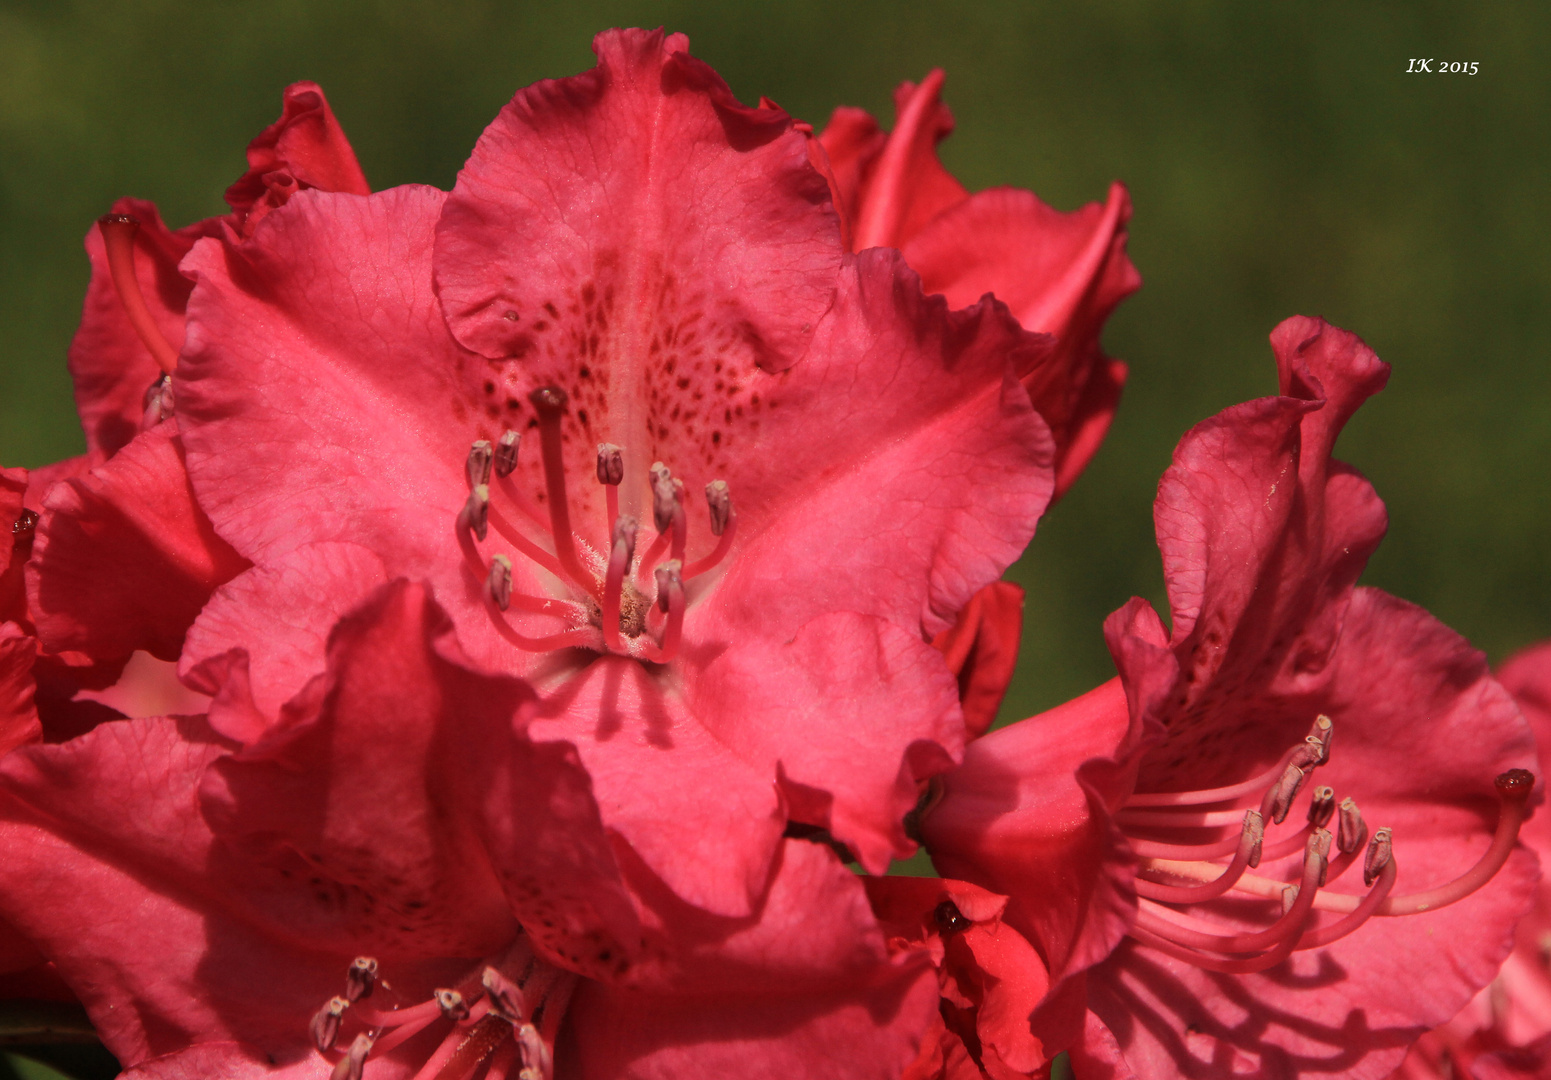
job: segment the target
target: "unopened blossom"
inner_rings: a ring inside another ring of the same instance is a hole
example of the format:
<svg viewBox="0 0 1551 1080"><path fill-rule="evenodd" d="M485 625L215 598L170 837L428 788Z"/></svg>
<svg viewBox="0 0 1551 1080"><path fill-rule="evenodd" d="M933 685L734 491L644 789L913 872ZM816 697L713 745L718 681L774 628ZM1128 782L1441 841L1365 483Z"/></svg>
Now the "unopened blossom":
<svg viewBox="0 0 1551 1080"><path fill-rule="evenodd" d="M1100 446L1116 409L1128 369L1102 352L1099 335L1111 311L1142 282L1125 251L1131 204L1124 186L1114 183L1104 204L1091 204L1071 213L1056 212L1027 190L1001 187L971 194L940 164L935 146L954 129L953 117L941 100L944 72L935 69L918 85L905 81L894 93L896 124L887 134L863 109L837 108L816 143L814 160L830 180L848 246L855 251L879 245L900 248L927 292L944 294L953 307L969 307L987 293L994 294L1026 328L1056 336L1056 356L1022 378L1035 406L1050 424L1057 448L1057 495L1068 489Z"/></svg>
<svg viewBox="0 0 1551 1080"><path fill-rule="evenodd" d="M318 671L331 622L382 582L401 576L430 583L478 663L528 678L541 694L533 735L575 743L606 822L682 900L735 919L757 909L788 822L826 831L875 873L916 849L901 824L924 781L958 756L965 730L953 673L928 642L1021 553L1053 491L1053 443L1024 386L1052 357L1050 338L1028 332L994 299L960 310L927 295L896 250L846 253L827 181L810 163L806 138L780 110L743 107L679 37L631 31L601 35L595 70L521 91L485 133L451 194L410 186L368 196L299 192L248 237L202 239L182 265L194 278L186 341L173 383L194 492L216 531L255 567L220 589L190 631L181 669L191 684L214 693L208 662L253 639L252 690L269 718Z"/></svg>
<svg viewBox="0 0 1551 1080"><path fill-rule="evenodd" d="M1289 319L1273 334L1282 394L1231 408L1187 434L1160 486L1155 515L1172 613L1172 631L1139 599L1112 615L1105 632L1121 676L1071 703L976 740L920 822L923 838L941 872L1008 897L999 921L1038 949L1053 989L1030 1015L1030 1032L1050 1054L1082 1032L1071 1057L1077 1076L1387 1075L1420 1032L1447 1019L1493 976L1532 897L1536 859L1515 841L1536 780L1531 734L1512 699L1464 641L1416 607L1354 583L1385 529L1384 507L1359 474L1328 456L1341 427L1389 371L1357 338L1312 319Z"/></svg>
<svg viewBox="0 0 1551 1080"><path fill-rule="evenodd" d="M20 748L0 762L0 916L13 920L81 995L106 1045L134 1076L463 1077L486 1065L492 1077L795 1076L819 1061L850 1077L894 1077L912 1056L938 993L925 949L888 948L858 879L819 844L783 840L759 914L722 919L681 903L635 858L618 859L576 751L565 743L532 738L535 695L520 679L479 671L459 649L452 625L424 587L401 581L379 588L329 635L326 670L268 724L248 695L248 658L240 649L224 657L222 686L207 715L141 718L103 725L68 743Z"/></svg>
<svg viewBox="0 0 1551 1080"><path fill-rule="evenodd" d="M1551 892L1542 878L1532 910L1518 923L1514 947L1492 982L1453 1019L1418 1040L1395 1075L1403 1080L1442 1080L1453 1077L1478 1077L1482 1080L1535 1080L1551 1073ZM1551 642L1544 642L1516 654L1499 669L1498 678L1515 699L1535 733L1541 774L1551 763ZM1543 812L1530 819L1520 836L1544 863L1551 858L1551 823Z"/></svg>

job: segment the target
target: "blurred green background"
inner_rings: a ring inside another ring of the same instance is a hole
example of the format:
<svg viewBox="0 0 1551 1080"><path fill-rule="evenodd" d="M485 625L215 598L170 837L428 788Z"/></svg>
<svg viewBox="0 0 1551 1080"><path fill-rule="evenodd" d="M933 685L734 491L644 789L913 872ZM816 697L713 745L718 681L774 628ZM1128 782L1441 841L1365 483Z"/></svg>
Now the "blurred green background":
<svg viewBox="0 0 1551 1080"><path fill-rule="evenodd" d="M1361 334L1396 369L1389 390L1356 417L1338 452L1371 476L1391 510L1392 530L1365 579L1426 606L1497 659L1551 632L1551 507L1544 478L1551 459L1551 261L1546 254L1551 126L1551 21L1543 4L1488 4L980 3L953 11L943 2L630 3L346 2L189 3L179 0L0 0L0 462L31 466L81 449L63 360L87 277L80 237L119 194L153 198L174 226L222 211L221 191L242 172L245 142L277 116L282 86L301 77L322 83L375 188L412 181L448 187L480 131L518 86L590 67L590 35L613 24L678 28L746 101L766 93L796 115L821 123L837 103L861 105L888 119L891 87L943 65L958 125L944 158L972 190L1003 183L1031 188L1062 210L1102 197L1112 177L1127 182L1136 203L1130 250L1147 283L1110 323L1108 349L1132 364L1132 379L1109 442L1076 489L1052 512L1014 576L1030 590L1023 664L1003 715L1022 715L1080 692L1113 673L1099 632L1103 617L1135 593L1163 604L1150 501L1176 440L1194 423L1231 404L1275 391L1267 334L1287 314L1317 314ZM1479 62L1479 75L1406 75L1410 57Z"/></svg>

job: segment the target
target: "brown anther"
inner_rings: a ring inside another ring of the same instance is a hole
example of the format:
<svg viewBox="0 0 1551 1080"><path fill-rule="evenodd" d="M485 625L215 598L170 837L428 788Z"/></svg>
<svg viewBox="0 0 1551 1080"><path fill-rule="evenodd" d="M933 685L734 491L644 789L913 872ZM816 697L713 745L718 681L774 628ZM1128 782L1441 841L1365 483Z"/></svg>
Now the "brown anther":
<svg viewBox="0 0 1551 1080"><path fill-rule="evenodd" d="M503 478L510 475L515 469L518 461L520 435L518 431L508 429L503 433L494 450L494 471L497 476Z"/></svg>
<svg viewBox="0 0 1551 1080"><path fill-rule="evenodd" d="M1315 788L1312 794L1308 812L1308 823L1315 828L1323 828L1331 819L1334 815L1336 808L1333 788L1325 785Z"/></svg>
<svg viewBox="0 0 1551 1080"><path fill-rule="evenodd" d="M1279 824L1284 821L1305 778L1305 772L1295 764L1289 764L1271 789L1268 809L1273 822Z"/></svg>
<svg viewBox="0 0 1551 1080"><path fill-rule="evenodd" d="M368 1035L363 1033L356 1036L345 1056L333 1068L330 1080L361 1080L366 1059L375 1041Z"/></svg>
<svg viewBox="0 0 1551 1080"><path fill-rule="evenodd" d="M352 1003L371 996L377 982L378 962L374 957L361 956L356 958L351 964L347 972L345 997Z"/></svg>
<svg viewBox="0 0 1551 1080"><path fill-rule="evenodd" d="M13 536L19 536L34 532L39 521L39 515L31 509L24 509L13 523Z"/></svg>
<svg viewBox="0 0 1551 1080"><path fill-rule="evenodd" d="M1349 796L1342 800L1339 810L1339 824L1337 834L1337 849L1344 854L1350 854L1360 849L1367 839L1367 828L1355 800Z"/></svg>
<svg viewBox="0 0 1551 1080"><path fill-rule="evenodd" d="M724 480L714 480L706 485L705 491L708 507L712 534L719 537L724 533L732 514L732 506L729 487Z"/></svg>
<svg viewBox="0 0 1551 1080"><path fill-rule="evenodd" d="M1365 886L1371 886L1392 858L1392 831L1386 827L1376 830L1365 855L1363 873Z"/></svg>
<svg viewBox="0 0 1551 1080"><path fill-rule="evenodd" d="M1287 914L1291 909L1295 903L1300 892L1300 885L1293 884L1285 887L1282 892L1281 897L1281 902L1282 914Z"/></svg>
<svg viewBox="0 0 1551 1080"><path fill-rule="evenodd" d="M470 1014L470 1009L461 993L453 989L439 988L434 991L433 996L444 1016L455 1022L465 1020Z"/></svg>
<svg viewBox="0 0 1551 1080"><path fill-rule="evenodd" d="M519 987L495 968L487 966L482 973L481 980L489 998L491 1010L510 1023L517 1024L525 1020L523 998Z"/></svg>
<svg viewBox="0 0 1551 1080"><path fill-rule="evenodd" d="M488 526L490 495L488 485L480 484L472 489L464 508L460 513L460 522L462 526L473 531L477 538L483 541L488 534Z"/></svg>
<svg viewBox="0 0 1551 1080"><path fill-rule="evenodd" d="M480 485L488 485L491 475L494 453L490 441L481 439L474 442L471 446L467 460L467 470L468 482L471 488Z"/></svg>
<svg viewBox="0 0 1551 1080"><path fill-rule="evenodd" d="M597 477L601 484L616 486L621 483L624 473L622 448L617 445L609 443L599 443L597 449Z"/></svg>
<svg viewBox="0 0 1551 1080"><path fill-rule="evenodd" d="M561 416L568 406L568 396L564 390L558 387L551 386L537 389L529 393L529 400L541 417L551 418Z"/></svg>
<svg viewBox="0 0 1551 1080"><path fill-rule="evenodd" d="M1306 858L1317 858L1319 867L1318 880L1318 885L1324 888L1327 878L1329 861L1328 857L1333 838L1330 832L1322 828L1316 828L1310 836L1306 845Z"/></svg>
<svg viewBox="0 0 1551 1080"><path fill-rule="evenodd" d="M1328 715L1320 714L1316 718L1311 728L1308 738L1318 739L1321 745L1321 756L1317 764L1324 765L1329 761L1333 736L1333 722Z"/></svg>
<svg viewBox="0 0 1551 1080"><path fill-rule="evenodd" d="M653 496L653 513L654 525L659 533L667 532L672 523L674 513L678 504L678 490L670 471L661 461L653 463L650 469L650 479Z"/></svg>
<svg viewBox="0 0 1551 1080"><path fill-rule="evenodd" d="M1533 790L1535 779L1534 774L1527 770L1515 768L1500 774L1495 780L1495 786L1500 796L1505 799L1520 801L1526 800Z"/></svg>
<svg viewBox="0 0 1551 1080"><path fill-rule="evenodd" d="M656 568L654 573L657 589L657 603L660 610L667 612L670 608L671 592L676 588L682 588L681 572L682 566L678 560L668 560Z"/></svg>
<svg viewBox="0 0 1551 1080"><path fill-rule="evenodd" d="M944 934L956 934L968 930L973 925L971 920L964 916L955 903L950 899L945 899L937 905L933 911L933 919L940 931Z"/></svg>
<svg viewBox="0 0 1551 1080"><path fill-rule="evenodd" d="M1297 747L1290 759L1290 764L1306 772L1311 771L1320 764L1324 757L1324 747L1322 741L1314 736L1308 736L1302 745Z"/></svg>
<svg viewBox="0 0 1551 1080"><path fill-rule="evenodd" d="M485 585L487 595L502 612L508 610L512 591L512 567L510 559L506 555L498 554L492 557Z"/></svg>
<svg viewBox="0 0 1551 1080"><path fill-rule="evenodd" d="M1247 867L1256 869L1261 861L1264 830L1264 818L1258 810L1251 809L1246 811L1241 839L1247 837L1250 843L1250 850L1247 860Z"/></svg>
<svg viewBox="0 0 1551 1080"><path fill-rule="evenodd" d="M332 998L312 1017L309 1027L309 1031L316 1049L321 1053L328 1053L335 1045L341 1028L343 1015L350 1003L346 998L338 996Z"/></svg>

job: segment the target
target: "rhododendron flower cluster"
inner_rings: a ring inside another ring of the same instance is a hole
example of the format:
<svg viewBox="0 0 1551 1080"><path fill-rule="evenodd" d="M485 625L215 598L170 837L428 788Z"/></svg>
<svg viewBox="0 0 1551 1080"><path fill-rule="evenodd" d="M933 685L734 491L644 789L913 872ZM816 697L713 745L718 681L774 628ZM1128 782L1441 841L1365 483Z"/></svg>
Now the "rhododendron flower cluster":
<svg viewBox="0 0 1551 1080"><path fill-rule="evenodd" d="M1475 653L1418 608L1353 585L1384 529L1383 506L1361 476L1329 457L1337 433L1388 371L1358 339L1313 320L1291 319L1273 335L1282 392L1207 420L1182 442L1156 504L1173 628L1135 600L1104 627L1120 676L1064 707L990 732L1017 655L1022 593L999 579L1103 441L1126 371L1099 346L1104 319L1140 281L1126 254L1127 193L1064 215L1011 188L970 194L937 162L935 144L952 130L940 71L899 89L894 129L844 108L819 132L767 101L746 107L677 35L619 30L599 36L592 71L521 90L485 132L450 193L417 185L372 192L319 88L297 83L226 196L232 213L170 232L150 204L122 199L87 237L94 277L70 359L88 454L43 470L0 473L12 545L0 553L0 963L76 995L130 1076L384 1077L1042 1077L1064 1051L1082 1076L1381 1074L1492 978L1532 897L1536 859L1517 840L1538 771L1528 725ZM923 844L944 877L884 876Z"/></svg>

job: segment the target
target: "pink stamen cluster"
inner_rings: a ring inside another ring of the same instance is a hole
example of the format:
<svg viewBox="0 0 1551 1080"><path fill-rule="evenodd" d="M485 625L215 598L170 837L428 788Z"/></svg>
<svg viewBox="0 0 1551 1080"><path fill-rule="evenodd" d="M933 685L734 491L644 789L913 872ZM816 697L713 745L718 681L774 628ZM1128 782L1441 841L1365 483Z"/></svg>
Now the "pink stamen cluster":
<svg viewBox="0 0 1551 1080"><path fill-rule="evenodd" d="M379 986L389 994L392 988L377 978L377 960L358 956L347 973L345 994L332 998L311 1018L310 1035L319 1054L334 1062L331 1080L362 1080L366 1061L396 1049L441 1021L451 1027L415 1073L412 1080L466 1080L484 1065L483 1080L506 1080L515 1066L518 1080L552 1080L554 1040L579 977L539 961L522 939L498 965L487 965L456 988L438 988L428 1000L404 1007L377 1008L363 1003ZM347 1019L362 1026L342 1054L337 1048Z"/></svg>
<svg viewBox="0 0 1551 1080"><path fill-rule="evenodd" d="M678 653L686 604L684 583L721 563L731 549L737 521L726 482L714 481L705 488L711 527L718 543L707 556L686 566L687 532L683 485L661 461L651 465L651 485L656 538L637 559L638 522L633 516L620 513L618 488L625 475L623 449L607 442L598 446L597 480L605 489L609 534L606 556L594 570L584 565L572 525L566 485L561 424L569 400L562 389L546 386L529 395L536 413L549 515L542 514L509 478L517 466L521 433L508 429L495 447L485 440L474 442L468 458L469 499L455 521L458 540L470 571L485 583L485 601L498 631L513 646L528 651L599 646L598 633L580 623L595 623L601 632L601 650L666 664ZM510 557L497 553L486 563L476 545L492 528L514 548L571 589L573 600L513 593ZM569 620L571 628L541 638L525 635L512 626L504 614L512 608ZM548 537L552 551L529 537L491 502L491 480L507 501Z"/></svg>
<svg viewBox="0 0 1551 1080"><path fill-rule="evenodd" d="M1371 836L1354 799L1348 796L1338 804L1330 786L1313 788L1304 824L1281 837L1267 839L1267 826L1283 824L1311 772L1329 760L1334 724L1321 714L1304 741L1287 752L1271 769L1240 783L1208 790L1133 794L1116 816L1141 864L1136 884L1139 900L1138 919L1130 933L1138 942L1207 970L1235 974L1268 970L1296 951L1326 946L1353 932L1371 917L1408 915L1438 909L1470 895L1498 873L1514 847L1534 778L1526 770L1513 769L1495 779L1501 807L1493 842L1474 867L1451 882L1423 892L1391 897L1397 874L1391 829L1379 828ZM1230 895L1276 901L1281 911L1263 930L1224 934L1222 926L1192 917L1187 908ZM1365 896L1321 891L1355 864L1362 854ZM1284 860L1302 851L1302 859L1288 880L1247 874L1264 860ZM1339 917L1321 923L1315 913L1326 912ZM1199 839L1208 830L1217 832L1216 839Z"/></svg>

